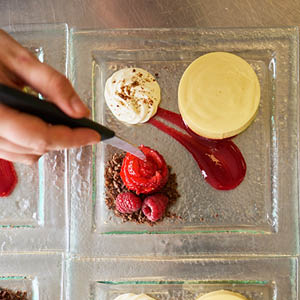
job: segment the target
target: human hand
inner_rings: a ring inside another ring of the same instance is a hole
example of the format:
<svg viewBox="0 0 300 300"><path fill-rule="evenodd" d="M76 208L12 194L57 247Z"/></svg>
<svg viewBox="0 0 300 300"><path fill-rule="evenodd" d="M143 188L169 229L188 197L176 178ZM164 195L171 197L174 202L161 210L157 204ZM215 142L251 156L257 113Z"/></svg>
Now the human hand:
<svg viewBox="0 0 300 300"><path fill-rule="evenodd" d="M12 109L4 105L0 104L0 158L11 161L29 164L33 163L38 160L40 156L51 150L59 150L67 148L73 148L96 143L100 141L100 135L94 130L83 128L72 129L65 126L56 125L54 126L48 124L36 117ZM83 104L71 85L67 78L46 64L41 62L31 53L20 45L6 33L0 29L0 83L19 89L28 86L39 92L48 100L54 103L62 110L71 117L76 118L86 117L90 114L88 108Z"/></svg>

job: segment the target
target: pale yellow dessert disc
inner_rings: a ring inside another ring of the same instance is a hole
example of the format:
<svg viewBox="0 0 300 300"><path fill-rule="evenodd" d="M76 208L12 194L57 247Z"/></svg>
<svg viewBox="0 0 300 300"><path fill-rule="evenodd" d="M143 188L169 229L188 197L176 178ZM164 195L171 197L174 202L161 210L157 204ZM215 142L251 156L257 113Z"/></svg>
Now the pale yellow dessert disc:
<svg viewBox="0 0 300 300"><path fill-rule="evenodd" d="M216 139L221 139L233 136L239 133L247 128L253 120L258 109L260 98L260 87L258 79L253 69L245 60L234 54L223 52L214 52L202 56L191 63L185 71L180 81L178 92L178 102L181 115L183 119L190 129L199 135L209 138Z"/></svg>
<svg viewBox="0 0 300 300"><path fill-rule="evenodd" d="M247 298L246 298L240 294L225 290L220 290L212 292L211 292L204 295L196 299L197 300L247 300Z"/></svg>

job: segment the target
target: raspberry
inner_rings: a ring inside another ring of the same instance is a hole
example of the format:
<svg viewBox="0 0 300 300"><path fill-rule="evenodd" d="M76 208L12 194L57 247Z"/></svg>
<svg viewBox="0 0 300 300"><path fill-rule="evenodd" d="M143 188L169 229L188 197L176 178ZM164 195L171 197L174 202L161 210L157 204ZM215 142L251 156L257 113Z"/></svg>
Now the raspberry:
<svg viewBox="0 0 300 300"><path fill-rule="evenodd" d="M138 211L141 207L141 199L134 194L130 192L123 192L125 193L120 193L117 197L115 201L116 208L119 212L124 213L132 213Z"/></svg>
<svg viewBox="0 0 300 300"><path fill-rule="evenodd" d="M161 218L164 214L168 201L168 197L162 194L155 194L145 198L145 199L142 206L142 211L144 214L150 221L155 222Z"/></svg>

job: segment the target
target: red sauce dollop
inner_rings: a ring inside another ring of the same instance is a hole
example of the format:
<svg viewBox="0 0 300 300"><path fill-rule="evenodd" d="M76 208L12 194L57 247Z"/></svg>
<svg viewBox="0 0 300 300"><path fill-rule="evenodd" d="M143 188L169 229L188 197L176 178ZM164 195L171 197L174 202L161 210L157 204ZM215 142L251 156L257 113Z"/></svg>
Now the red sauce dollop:
<svg viewBox="0 0 300 300"><path fill-rule="evenodd" d="M131 154L127 153L123 161L121 170L120 175L124 183L129 190L133 191L137 194L147 194L155 192L161 189L166 183L168 179L169 172L165 161L163 157L156 151L148 147L142 145L138 148L146 155L146 160L142 160Z"/></svg>
<svg viewBox="0 0 300 300"><path fill-rule="evenodd" d="M1 159L0 160L0 197L3 197L8 196L11 194L17 183L17 176L13 165L11 162Z"/></svg>

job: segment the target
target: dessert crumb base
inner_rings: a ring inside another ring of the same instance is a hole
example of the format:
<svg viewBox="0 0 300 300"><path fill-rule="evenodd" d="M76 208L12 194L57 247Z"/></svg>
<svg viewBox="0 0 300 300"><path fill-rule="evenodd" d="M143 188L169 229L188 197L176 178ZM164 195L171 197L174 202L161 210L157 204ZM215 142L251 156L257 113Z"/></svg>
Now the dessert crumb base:
<svg viewBox="0 0 300 300"><path fill-rule="evenodd" d="M169 198L169 201L163 218L155 222L151 222L143 213L141 209L137 212L129 214L120 213L115 206L115 200L119 194L125 192L130 192L124 184L120 176L121 166L122 168L122 162L125 156L125 153L115 153L111 159L106 163L105 170L105 185L106 189L105 202L109 209L113 210L115 216L119 217L125 222L132 222L136 223L141 224L147 223L148 225L152 226L166 218L174 219L178 220L182 220L182 218L176 214L169 211L169 208L176 203L177 200L180 196L177 190L176 174L171 172L171 168L172 167L168 166L169 172L169 176L168 180L166 184L159 192L165 195ZM138 195L142 200L149 195Z"/></svg>

